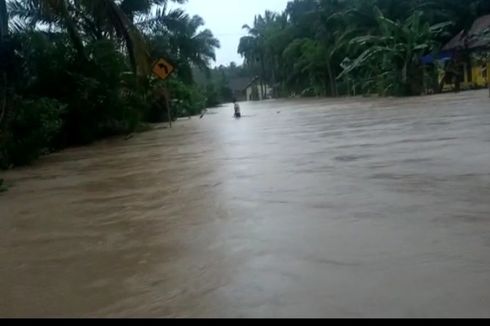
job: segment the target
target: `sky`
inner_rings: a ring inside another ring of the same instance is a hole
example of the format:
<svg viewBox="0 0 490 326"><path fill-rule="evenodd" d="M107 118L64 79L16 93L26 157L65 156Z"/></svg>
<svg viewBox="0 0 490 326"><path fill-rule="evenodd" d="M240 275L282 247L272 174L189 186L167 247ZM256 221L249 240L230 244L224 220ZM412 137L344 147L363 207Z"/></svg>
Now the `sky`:
<svg viewBox="0 0 490 326"><path fill-rule="evenodd" d="M217 52L217 58L216 65L227 65L233 61L240 65L243 60L237 52L240 37L247 34L241 27L245 24L253 25L254 15L262 14L267 10L282 12L286 7L289 0L188 0L188 3L184 7L189 14L193 15L197 14L204 18L206 23L205 28L209 28L220 41L221 47Z"/></svg>

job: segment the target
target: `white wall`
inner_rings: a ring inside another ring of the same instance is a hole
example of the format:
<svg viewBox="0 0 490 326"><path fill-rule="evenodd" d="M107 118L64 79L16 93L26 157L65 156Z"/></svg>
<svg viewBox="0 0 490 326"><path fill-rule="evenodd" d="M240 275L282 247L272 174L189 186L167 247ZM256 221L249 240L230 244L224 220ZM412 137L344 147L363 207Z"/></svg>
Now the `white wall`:
<svg viewBox="0 0 490 326"><path fill-rule="evenodd" d="M264 85L265 87L265 91L266 95L264 99L262 96L261 88L260 84L256 84L258 85L253 85L247 88L246 92L247 96L246 100L249 101L252 95L254 87L257 87L258 91L259 100L263 100L267 99L272 98L273 88L268 85Z"/></svg>

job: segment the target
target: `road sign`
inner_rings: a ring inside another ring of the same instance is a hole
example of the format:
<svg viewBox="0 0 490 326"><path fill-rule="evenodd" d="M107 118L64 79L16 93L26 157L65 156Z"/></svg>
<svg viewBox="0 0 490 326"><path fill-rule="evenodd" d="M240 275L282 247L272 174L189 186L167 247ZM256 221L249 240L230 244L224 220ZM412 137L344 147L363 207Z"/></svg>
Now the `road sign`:
<svg viewBox="0 0 490 326"><path fill-rule="evenodd" d="M154 64L153 69L153 73L159 78L163 80L167 79L170 75L175 69L173 65L167 62L165 59L161 58Z"/></svg>

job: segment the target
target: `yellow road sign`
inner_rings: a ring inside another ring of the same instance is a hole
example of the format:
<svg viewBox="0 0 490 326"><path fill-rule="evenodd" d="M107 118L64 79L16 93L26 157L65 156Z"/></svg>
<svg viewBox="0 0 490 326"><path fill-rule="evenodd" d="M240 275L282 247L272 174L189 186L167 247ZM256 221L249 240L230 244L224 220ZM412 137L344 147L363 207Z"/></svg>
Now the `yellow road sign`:
<svg viewBox="0 0 490 326"><path fill-rule="evenodd" d="M174 70L174 66L167 62L165 59L161 58L154 64L153 69L153 73L159 78L163 80L167 79Z"/></svg>

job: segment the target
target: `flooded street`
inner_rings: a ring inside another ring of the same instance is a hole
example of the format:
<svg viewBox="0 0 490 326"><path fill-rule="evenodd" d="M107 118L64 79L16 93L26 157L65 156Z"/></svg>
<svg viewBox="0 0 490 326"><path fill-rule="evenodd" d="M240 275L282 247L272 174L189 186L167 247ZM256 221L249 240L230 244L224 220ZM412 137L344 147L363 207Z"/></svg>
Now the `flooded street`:
<svg viewBox="0 0 490 326"><path fill-rule="evenodd" d="M2 173L11 190L0 195L0 316L235 317L490 317L490 103L487 90L429 97L395 99L285 100L242 104L243 120L233 120L231 106L211 111L205 118L178 122L172 130L160 129L125 139L111 139L88 147L71 149L44 158L32 166Z"/></svg>

